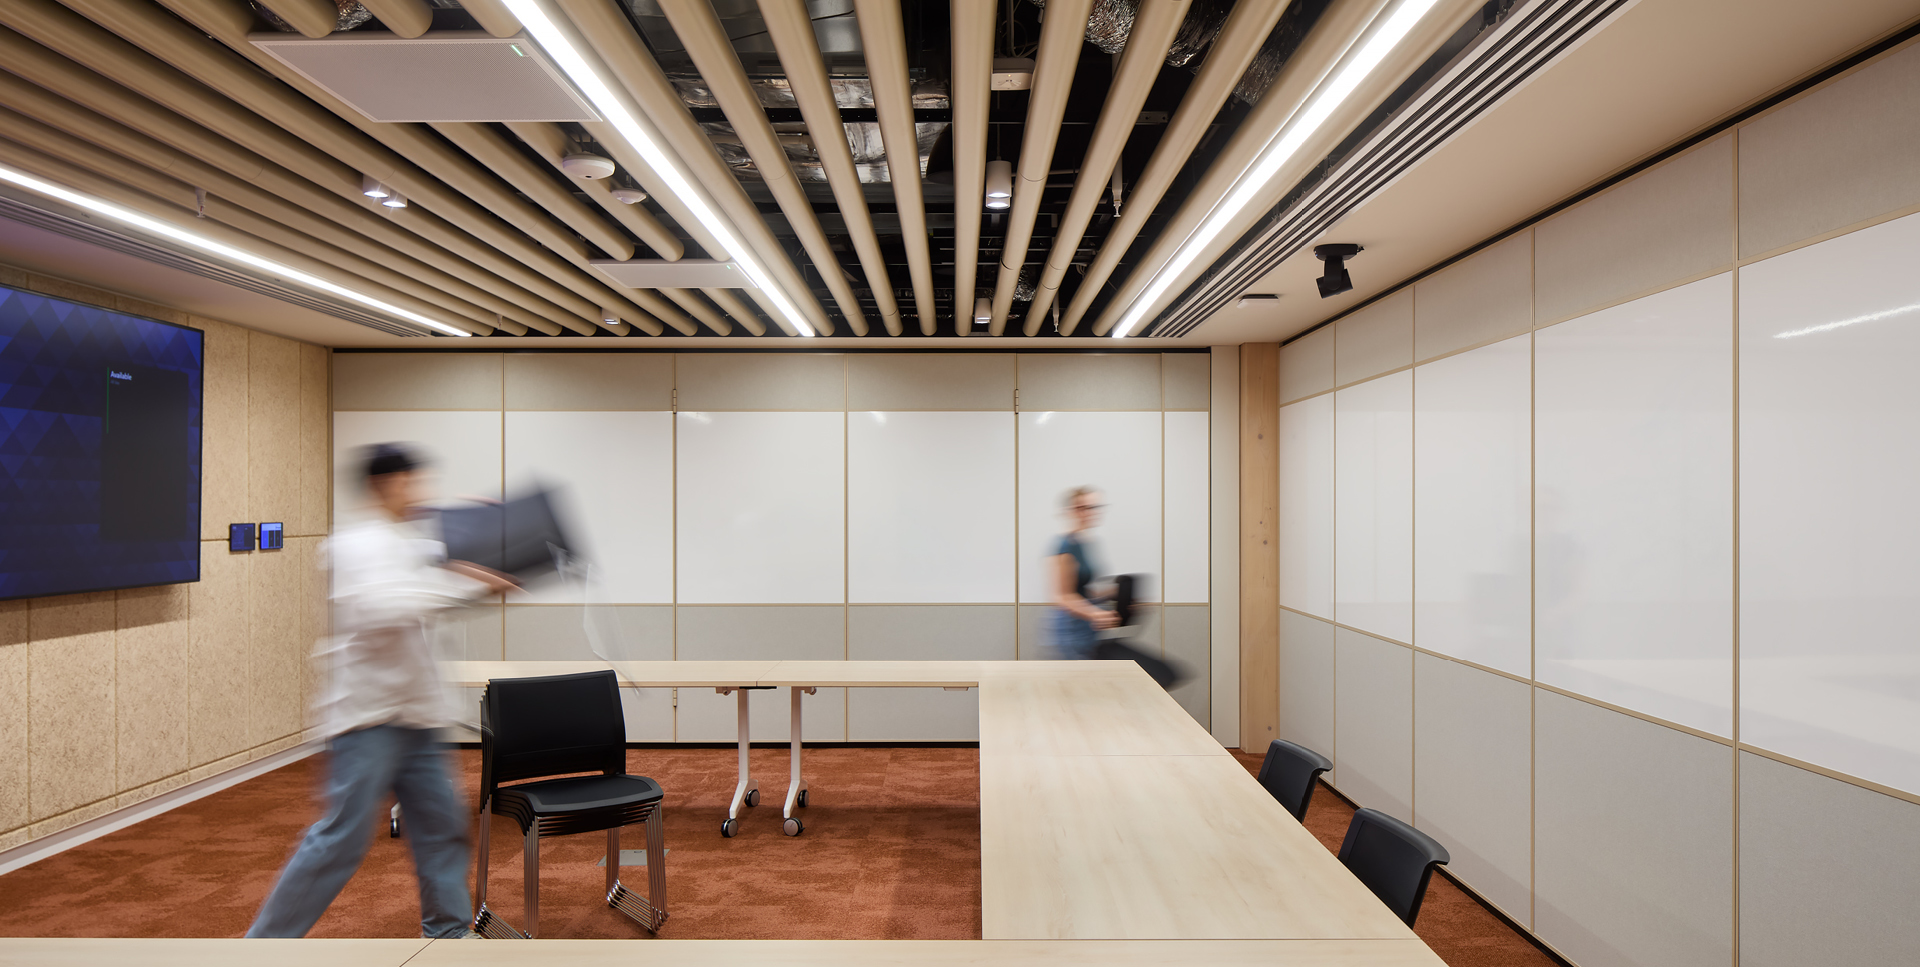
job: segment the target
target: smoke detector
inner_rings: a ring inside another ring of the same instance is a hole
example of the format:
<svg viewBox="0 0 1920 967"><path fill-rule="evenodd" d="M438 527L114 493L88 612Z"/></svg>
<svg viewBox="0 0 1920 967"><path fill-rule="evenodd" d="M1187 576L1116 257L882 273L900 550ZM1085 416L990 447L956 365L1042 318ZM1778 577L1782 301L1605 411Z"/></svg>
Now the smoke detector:
<svg viewBox="0 0 1920 967"><path fill-rule="evenodd" d="M616 172L617 166L612 160L596 154L581 152L567 154L560 162L561 168L571 176L585 180L598 180L610 177Z"/></svg>
<svg viewBox="0 0 1920 967"><path fill-rule="evenodd" d="M640 189L628 187L613 188L610 193L615 200L627 205L639 204L647 199L647 194Z"/></svg>

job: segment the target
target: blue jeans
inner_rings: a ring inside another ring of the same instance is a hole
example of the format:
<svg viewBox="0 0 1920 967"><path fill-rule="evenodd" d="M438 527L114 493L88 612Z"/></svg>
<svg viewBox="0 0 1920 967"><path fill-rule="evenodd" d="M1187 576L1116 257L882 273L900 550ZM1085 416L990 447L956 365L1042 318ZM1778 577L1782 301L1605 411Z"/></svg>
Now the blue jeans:
<svg viewBox="0 0 1920 967"><path fill-rule="evenodd" d="M1049 613L1049 624L1050 636L1058 659L1091 659L1098 642L1095 630L1090 622L1061 608L1052 608Z"/></svg>
<svg viewBox="0 0 1920 967"><path fill-rule="evenodd" d="M433 731L384 725L344 733L331 740L328 784L329 808L327 815L308 830L247 933L248 937L299 938L310 930L361 864L376 828L376 817L390 789L403 807L405 831L419 879L422 937L461 937L473 917L467 883L469 817L461 807L446 766L444 746Z"/></svg>

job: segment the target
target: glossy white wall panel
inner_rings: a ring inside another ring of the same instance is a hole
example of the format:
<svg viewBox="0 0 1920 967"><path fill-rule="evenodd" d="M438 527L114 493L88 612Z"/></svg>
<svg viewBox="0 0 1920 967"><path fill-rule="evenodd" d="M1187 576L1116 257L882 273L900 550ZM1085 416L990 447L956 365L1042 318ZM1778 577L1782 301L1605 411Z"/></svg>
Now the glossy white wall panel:
<svg viewBox="0 0 1920 967"><path fill-rule="evenodd" d="M1536 332L1536 676L1538 680L1714 734L1732 735L1733 449L1733 292L1730 274L1669 290Z"/></svg>
<svg viewBox="0 0 1920 967"><path fill-rule="evenodd" d="M577 554L591 565L592 585L584 590L576 583L552 579L541 581L513 599L544 603L590 601L601 604L670 603L673 599L673 415L666 412L606 412L510 411L505 414L505 460L508 494L524 493L537 484L555 488L555 512L560 515Z"/></svg>
<svg viewBox="0 0 1920 967"><path fill-rule="evenodd" d="M1015 591L1015 418L1011 412L854 412L847 415L848 474L848 575L850 600L857 602L1012 602Z"/></svg>
<svg viewBox="0 0 1920 967"><path fill-rule="evenodd" d="M1170 411L1165 414L1165 534L1163 600L1171 602L1203 602L1209 600L1209 497L1210 477L1209 414L1205 412Z"/></svg>
<svg viewBox="0 0 1920 967"><path fill-rule="evenodd" d="M1413 650L1405 645L1395 644L1343 628L1335 628L1335 712L1337 784L1343 793L1360 805L1381 810L1405 822L1413 822Z"/></svg>
<svg viewBox="0 0 1920 967"><path fill-rule="evenodd" d="M1019 413L1019 553L1021 601L1040 602L1051 599L1041 565L1065 525L1060 512L1062 495L1077 484L1100 487L1106 498L1105 522L1092 536L1099 572L1109 575L1127 573L1161 574L1161 442L1161 412L1085 412L1051 411Z"/></svg>
<svg viewBox="0 0 1920 967"><path fill-rule="evenodd" d="M1334 470L1334 396L1325 395L1280 407L1278 424L1279 494L1279 600L1281 605L1331 620L1333 616Z"/></svg>
<svg viewBox="0 0 1920 967"><path fill-rule="evenodd" d="M497 411L346 411L334 413L333 451L335 472L334 511L336 525L361 518L368 504L363 484L362 448L384 442L410 443L431 462L423 482L428 501L439 503L467 494L496 498L501 495L501 414Z"/></svg>
<svg viewBox="0 0 1920 967"><path fill-rule="evenodd" d="M803 412L684 412L677 414L678 593L681 603L822 603L844 601L844 413Z"/></svg>
<svg viewBox="0 0 1920 967"><path fill-rule="evenodd" d="M1406 371L1353 386L1335 393L1335 619L1341 623L1401 642L1412 641L1413 421L1413 373Z"/></svg>
<svg viewBox="0 0 1920 967"><path fill-rule="evenodd" d="M1415 586L1414 645L1523 676L1530 675L1530 336L1521 336L1432 362L1415 369Z"/></svg>
<svg viewBox="0 0 1920 967"><path fill-rule="evenodd" d="M1915 792L1920 786L1920 649L1920 503L1913 498L1920 471L1920 381L1913 375L1920 341L1920 216L1909 216L1748 266L1740 271L1741 651L1741 739L1804 761Z"/></svg>

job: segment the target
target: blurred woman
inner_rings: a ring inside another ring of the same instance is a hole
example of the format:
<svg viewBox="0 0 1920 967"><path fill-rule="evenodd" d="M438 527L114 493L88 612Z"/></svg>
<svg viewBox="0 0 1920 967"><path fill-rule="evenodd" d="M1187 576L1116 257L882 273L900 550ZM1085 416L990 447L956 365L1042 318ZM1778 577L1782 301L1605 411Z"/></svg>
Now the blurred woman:
<svg viewBox="0 0 1920 967"><path fill-rule="evenodd" d="M1100 596L1092 590L1093 580L1098 573L1089 544L1090 531L1098 525L1104 508L1103 495L1092 486L1080 486L1068 492L1062 502L1068 530L1057 539L1045 565L1054 607L1050 614L1050 631L1054 647L1061 658L1080 659L1094 658L1098 643L1097 631L1115 627L1119 620L1114 612L1095 603Z"/></svg>

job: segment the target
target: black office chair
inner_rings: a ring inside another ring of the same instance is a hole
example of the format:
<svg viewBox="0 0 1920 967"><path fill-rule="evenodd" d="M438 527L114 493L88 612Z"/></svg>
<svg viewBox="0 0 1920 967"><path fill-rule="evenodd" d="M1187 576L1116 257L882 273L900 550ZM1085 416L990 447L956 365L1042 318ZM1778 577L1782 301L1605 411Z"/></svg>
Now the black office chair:
<svg viewBox="0 0 1920 967"><path fill-rule="evenodd" d="M664 848L661 811L663 789L650 778L625 774L626 736L619 689L613 670L576 674L490 681L482 697L482 763L477 912L472 929L491 939L531 938L537 935L540 837L607 830L606 883L608 904L655 933L667 917L665 906ZM517 931L486 907L490 828L494 814L515 819L524 833L525 931ZM649 898L642 899L619 883L620 827L646 823ZM599 775L543 778L589 772Z"/></svg>
<svg viewBox="0 0 1920 967"><path fill-rule="evenodd" d="M1410 825L1375 809L1361 807L1354 815L1337 857L1378 897L1411 928L1416 919L1435 866L1450 862L1449 853L1440 843Z"/></svg>
<svg viewBox="0 0 1920 967"><path fill-rule="evenodd" d="M1272 740L1257 777L1258 782L1298 820L1304 821L1319 776L1332 769L1333 763L1325 756L1297 744L1283 740Z"/></svg>

